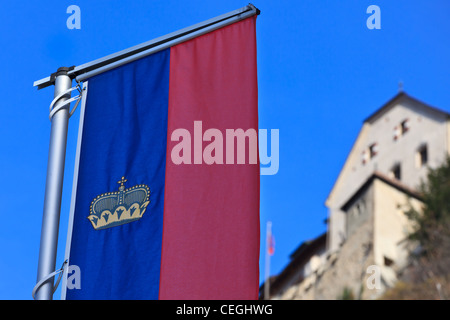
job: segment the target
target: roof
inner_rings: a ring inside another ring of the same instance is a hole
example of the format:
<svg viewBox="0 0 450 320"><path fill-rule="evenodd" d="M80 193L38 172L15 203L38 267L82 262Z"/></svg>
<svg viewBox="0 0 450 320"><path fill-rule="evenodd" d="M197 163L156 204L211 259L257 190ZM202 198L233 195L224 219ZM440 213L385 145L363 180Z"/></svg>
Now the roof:
<svg viewBox="0 0 450 320"><path fill-rule="evenodd" d="M377 110L364 120L364 122L372 122L376 119L382 114L386 112L404 98L406 98L422 105L427 108L432 110L438 113L440 113L448 117L450 117L450 113L449 113L445 111L429 105L409 95L405 92L401 91L395 96L387 102L380 108Z"/></svg>
<svg viewBox="0 0 450 320"><path fill-rule="evenodd" d="M326 240L326 232L317 237L317 238L305 241L298 246L289 256L291 260L296 259L300 259L305 256L309 253L319 245Z"/></svg>
<svg viewBox="0 0 450 320"><path fill-rule="evenodd" d="M300 267L310 259L314 254L319 249L326 246L327 233L326 232L314 239L302 242L294 251L290 256L290 261L286 267L275 277L270 277L269 281L270 283L270 289L271 293L279 291L283 286L286 282L290 280L292 276L298 269ZM260 293L264 293L264 283L260 287ZM300 281L304 279L299 279Z"/></svg>
<svg viewBox="0 0 450 320"><path fill-rule="evenodd" d="M411 197L421 200L422 198L419 192L415 191L416 190L410 188L399 181L399 180L391 178L381 173L376 171L370 176L352 196L342 205L341 210L346 211L356 199L360 197L361 195L374 180L378 179L384 182Z"/></svg>
<svg viewBox="0 0 450 320"><path fill-rule="evenodd" d="M430 110L435 113L443 116L450 120L450 113L429 105L411 96L405 92L401 91L373 113L363 121L363 125L356 138L350 151L347 156L345 161L329 193L325 202L325 206L329 206L329 202L333 195L335 189L339 182L342 178L348 162L350 157L353 153L356 145L367 128L375 121L381 116L397 105L403 100L408 100L414 102L417 106L421 107L426 110Z"/></svg>

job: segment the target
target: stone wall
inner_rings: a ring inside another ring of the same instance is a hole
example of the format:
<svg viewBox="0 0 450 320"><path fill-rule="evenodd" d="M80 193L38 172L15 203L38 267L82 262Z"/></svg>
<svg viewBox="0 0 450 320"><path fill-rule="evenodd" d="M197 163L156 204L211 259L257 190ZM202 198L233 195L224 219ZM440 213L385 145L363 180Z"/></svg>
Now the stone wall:
<svg viewBox="0 0 450 320"><path fill-rule="evenodd" d="M366 273L367 267L374 264L373 243L373 222L369 218L365 223L358 228L346 241L335 255L330 256L322 276L317 279L315 286L315 299L339 299L342 295L345 288L350 289L353 294L354 298L370 299L374 297L378 294L375 289L369 290L366 285L367 277L371 275Z"/></svg>
<svg viewBox="0 0 450 320"><path fill-rule="evenodd" d="M366 273L367 267L374 264L373 243L373 224L372 219L368 219L365 223L358 228L347 240L342 246L339 251L329 256L325 264L321 266L318 270L301 282L293 285L279 296L275 297L277 299L289 300L293 299L298 300L330 300L339 299L342 295L344 288L350 289L353 294L354 298L371 299L376 298L382 291L374 289L369 290L366 285L366 280L371 274Z"/></svg>

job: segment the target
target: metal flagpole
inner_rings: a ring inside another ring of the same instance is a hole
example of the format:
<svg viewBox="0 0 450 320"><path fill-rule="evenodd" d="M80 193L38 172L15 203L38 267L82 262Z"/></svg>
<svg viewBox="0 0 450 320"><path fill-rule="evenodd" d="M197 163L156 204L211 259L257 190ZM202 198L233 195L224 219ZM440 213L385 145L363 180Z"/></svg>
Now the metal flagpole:
<svg viewBox="0 0 450 320"><path fill-rule="evenodd" d="M76 88L71 88L72 80L82 81L100 73L130 62L201 35L223 27L230 24L247 18L254 15L259 15L260 11L254 5L250 4L244 7L169 34L108 56L82 65L68 68L63 67L50 76L33 83L39 89L55 84L54 98L50 114L51 122L51 132L43 215L37 279L37 285L33 291L37 299L52 299L53 291L53 281L55 268L61 203L68 125L68 120L72 112L68 112L70 103L78 98L70 98L70 92Z"/></svg>
<svg viewBox="0 0 450 320"><path fill-rule="evenodd" d="M271 221L268 221L266 225L266 242L265 263L265 273L264 294L264 300L269 300L270 298L270 278L269 280L270 274L270 256L269 249L272 233L271 229L272 225Z"/></svg>
<svg viewBox="0 0 450 320"><path fill-rule="evenodd" d="M52 273L55 269L60 215L65 159L70 104L63 105L65 101L70 98L70 91L72 84L72 80L67 74L70 69L62 67L53 75L55 78L55 84L54 95L55 99L59 97L55 103L53 109L57 110L53 115L51 119L51 129L47 171L42 225L41 232L40 246L37 278L37 282ZM36 300L51 300L53 295L53 276L37 288Z"/></svg>
<svg viewBox="0 0 450 320"><path fill-rule="evenodd" d="M124 64L131 62L149 55L169 47L218 29L233 23L247 18L251 16L260 14L260 10L250 4L244 7L202 22L155 39L145 42L141 44L104 57L84 64L79 66L75 66L68 71L68 76L78 81L82 81L93 76ZM34 86L37 86L39 90L53 84L53 77L47 77L34 82Z"/></svg>

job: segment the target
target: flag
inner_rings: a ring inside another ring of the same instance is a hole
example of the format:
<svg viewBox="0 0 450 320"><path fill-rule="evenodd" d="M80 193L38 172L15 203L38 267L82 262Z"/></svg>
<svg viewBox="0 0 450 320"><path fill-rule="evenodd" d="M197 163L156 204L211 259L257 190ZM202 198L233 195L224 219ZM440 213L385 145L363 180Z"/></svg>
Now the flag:
<svg viewBox="0 0 450 320"><path fill-rule="evenodd" d="M228 130L258 131L255 16L254 16L89 78L81 119L82 125L74 184L75 193L66 255L70 265L78 265L80 272L80 288L70 288L70 273L65 290L65 299L257 299L259 278L259 162L251 157L251 147L247 148L246 163L239 162L238 138L232 138L236 145L230 150L224 148Z"/></svg>
<svg viewBox="0 0 450 320"><path fill-rule="evenodd" d="M274 254L275 250L275 240L273 235L271 233L270 236L268 238L268 253L271 257Z"/></svg>

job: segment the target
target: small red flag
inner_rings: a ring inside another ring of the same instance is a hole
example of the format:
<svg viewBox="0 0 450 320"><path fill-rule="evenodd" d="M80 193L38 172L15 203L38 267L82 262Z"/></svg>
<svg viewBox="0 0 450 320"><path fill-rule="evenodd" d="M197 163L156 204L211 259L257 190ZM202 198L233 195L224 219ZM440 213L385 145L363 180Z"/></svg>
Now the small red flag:
<svg viewBox="0 0 450 320"><path fill-rule="evenodd" d="M268 243L268 254L272 256L274 254L275 250L275 240L273 235L272 234L269 236Z"/></svg>

